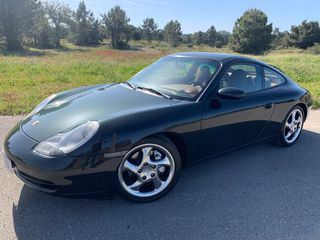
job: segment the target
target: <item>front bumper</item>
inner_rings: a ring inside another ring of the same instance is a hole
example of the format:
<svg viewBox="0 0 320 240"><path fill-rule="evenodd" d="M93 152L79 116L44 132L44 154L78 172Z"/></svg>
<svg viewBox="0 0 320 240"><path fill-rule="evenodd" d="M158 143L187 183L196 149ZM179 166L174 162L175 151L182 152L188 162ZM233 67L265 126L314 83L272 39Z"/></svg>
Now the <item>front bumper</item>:
<svg viewBox="0 0 320 240"><path fill-rule="evenodd" d="M116 171L121 159L120 157L106 159L103 155L94 155L73 157L69 156L64 156L53 158L46 158L34 153L33 149L37 142L25 135L18 124L8 135L4 142L3 150L7 165L12 168L15 174L27 185L37 190L51 194L67 196L72 195L87 195L101 193L105 193L109 195L113 194L115 190L115 183Z"/></svg>
<svg viewBox="0 0 320 240"><path fill-rule="evenodd" d="M4 149L2 152L3 163L5 167L8 171L13 172L13 168L11 160L10 160L4 152Z"/></svg>

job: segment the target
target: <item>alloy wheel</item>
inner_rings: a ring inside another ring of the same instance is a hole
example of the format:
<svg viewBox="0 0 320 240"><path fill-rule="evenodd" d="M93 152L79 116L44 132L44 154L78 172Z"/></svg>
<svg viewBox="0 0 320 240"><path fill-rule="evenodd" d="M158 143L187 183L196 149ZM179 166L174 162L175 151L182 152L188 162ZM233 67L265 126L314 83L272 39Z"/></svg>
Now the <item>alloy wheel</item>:
<svg viewBox="0 0 320 240"><path fill-rule="evenodd" d="M167 188L173 178L175 171L175 162L170 152L165 148L157 144L143 144L134 148L127 153L121 163L118 170L118 176L121 187L128 193L136 197L142 198L155 196Z"/></svg>
<svg viewBox="0 0 320 240"><path fill-rule="evenodd" d="M293 143L299 136L300 133L302 129L303 123L303 114L302 112L298 107L291 112L286 121L284 128L284 137L285 141L289 144Z"/></svg>

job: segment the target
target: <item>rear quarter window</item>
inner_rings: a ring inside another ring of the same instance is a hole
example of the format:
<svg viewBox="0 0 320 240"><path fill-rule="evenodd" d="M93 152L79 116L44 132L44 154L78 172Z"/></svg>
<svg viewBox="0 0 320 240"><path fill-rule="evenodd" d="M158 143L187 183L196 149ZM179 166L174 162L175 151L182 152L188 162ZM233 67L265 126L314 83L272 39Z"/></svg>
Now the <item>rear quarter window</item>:
<svg viewBox="0 0 320 240"><path fill-rule="evenodd" d="M264 77L264 88L271 88L282 84L286 82L286 79L280 74L275 71L265 67L263 67Z"/></svg>

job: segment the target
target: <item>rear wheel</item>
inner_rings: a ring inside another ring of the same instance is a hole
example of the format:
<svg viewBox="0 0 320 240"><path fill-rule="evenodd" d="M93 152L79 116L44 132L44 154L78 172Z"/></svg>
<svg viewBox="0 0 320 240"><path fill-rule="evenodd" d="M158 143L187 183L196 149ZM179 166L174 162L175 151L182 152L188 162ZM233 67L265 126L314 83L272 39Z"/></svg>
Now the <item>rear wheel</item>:
<svg viewBox="0 0 320 240"><path fill-rule="evenodd" d="M179 153L174 144L168 140L160 138L146 138L129 151L124 157L118 169L118 187L120 192L125 198L136 201L143 202L155 200L163 196L171 190L177 181L181 166L181 161Z"/></svg>
<svg viewBox="0 0 320 240"><path fill-rule="evenodd" d="M284 120L282 124L279 138L279 142L281 146L283 146L287 147L293 145L298 139L300 135L303 128L304 120L304 113L302 108L298 106L294 106L289 112Z"/></svg>

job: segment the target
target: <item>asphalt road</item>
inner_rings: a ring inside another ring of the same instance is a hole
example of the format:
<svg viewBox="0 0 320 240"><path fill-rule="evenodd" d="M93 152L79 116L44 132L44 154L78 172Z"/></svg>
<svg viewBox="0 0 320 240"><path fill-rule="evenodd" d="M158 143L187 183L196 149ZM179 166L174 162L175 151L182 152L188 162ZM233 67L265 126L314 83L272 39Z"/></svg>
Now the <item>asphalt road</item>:
<svg viewBox="0 0 320 240"><path fill-rule="evenodd" d="M32 240L41 239L159 239L200 239L235 240L239 239L252 240L266 239L275 240L287 240L320 239L320 111L312 111L307 122L299 142L291 148L281 148L269 143L262 143L195 165L184 170L175 189L165 197L155 202L144 204L131 203L119 197L112 200L72 199L58 198L35 191L25 186L13 175L9 173L0 164L0 239L28 239ZM0 117L0 140L1 146L5 134L20 117Z"/></svg>

